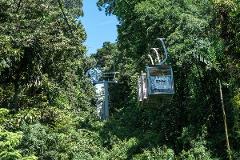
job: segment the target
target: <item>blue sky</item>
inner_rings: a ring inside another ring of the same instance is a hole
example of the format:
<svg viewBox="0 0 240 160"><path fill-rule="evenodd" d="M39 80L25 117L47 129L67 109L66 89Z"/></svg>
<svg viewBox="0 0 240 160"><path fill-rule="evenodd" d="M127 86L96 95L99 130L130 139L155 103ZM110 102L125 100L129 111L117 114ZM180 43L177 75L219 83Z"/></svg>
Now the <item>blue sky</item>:
<svg viewBox="0 0 240 160"><path fill-rule="evenodd" d="M97 5L96 7L97 0L83 0L83 3L84 17L80 18L85 28L87 35L87 39L85 43L85 46L86 44L88 50L87 54L95 53L97 49L101 48L104 41L105 42L106 41L115 42L115 41L117 37L117 30L116 26L118 23L117 18L114 16L106 16L104 11L99 11Z"/></svg>

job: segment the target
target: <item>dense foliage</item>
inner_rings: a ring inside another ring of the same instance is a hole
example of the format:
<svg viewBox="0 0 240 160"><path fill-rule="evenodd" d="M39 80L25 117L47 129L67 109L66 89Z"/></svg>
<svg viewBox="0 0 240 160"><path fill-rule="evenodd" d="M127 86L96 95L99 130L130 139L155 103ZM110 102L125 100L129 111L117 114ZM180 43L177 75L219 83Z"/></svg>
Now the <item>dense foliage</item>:
<svg viewBox="0 0 240 160"><path fill-rule="evenodd" d="M206 0L202 1L190 0L99 0L97 6L108 14L113 14L117 16L119 21L118 30L118 39L116 43L104 42L103 47L90 57L86 57L83 43L86 37L82 24L76 19L82 15L82 0L0 0L0 159L7 160L15 159L30 160L73 159L77 160L86 159L177 159L188 160L197 159L201 160L216 159L240 159L240 48L240 2L236 0ZM151 47L158 47L159 43L155 39L159 37L165 37L170 55L168 62L173 67L175 82L175 92L173 96L163 97L144 103L137 103L137 77L149 62L147 55ZM106 71L119 71L118 84L110 85L110 119L106 121L98 121L94 106L94 92L93 87L85 75L86 70L95 65L101 67ZM227 150L226 141L219 89L219 79L223 88L223 94L228 126L228 132L231 150ZM208 63L198 60L199 56L203 57Z"/></svg>
<svg viewBox="0 0 240 160"><path fill-rule="evenodd" d="M166 158L154 157L162 151L155 148L166 148L164 155L170 149L174 153L174 157L178 159L211 159L215 158L226 159L228 158L239 159L239 103L239 89L240 85L239 80L240 73L239 66L240 62L239 43L239 1L223 1L219 0L199 1L186 0L182 1L152 0L99 0L98 5L101 9L105 9L107 14L113 14L117 16L119 20L118 33L118 40L117 44L119 53L113 57L118 62L117 66L117 70L121 72L119 88L114 88L120 90L127 100L120 98L114 98L116 104L122 104L114 107L116 112L108 123L115 126L120 129L108 129L115 135L122 140L134 137L138 139L138 143L129 149L128 153L131 157L137 155L153 159L168 159ZM169 62L172 64L174 71L176 94L169 99L163 98L151 103L137 104L136 95L136 78L146 65L150 63L146 55L149 53L151 47L161 46L155 40L159 37L165 37L169 48L170 55ZM224 102L227 118L231 151L227 151L220 97L218 79L223 85ZM196 55L207 60L207 64L197 58ZM115 97L116 93L111 96Z"/></svg>
<svg viewBox="0 0 240 160"><path fill-rule="evenodd" d="M85 68L87 68L88 62L85 53L85 48L82 44L86 37L82 24L76 20L78 16L82 16L82 2L77 0L57 0L40 0L36 1L28 0L1 0L0 4L0 107L3 109L0 113L1 124L0 133L0 159L26 159L25 157L32 156L27 159L78 159L89 157L97 151L90 144L99 143L92 140L96 136L89 131L83 130L82 126L91 114L90 100L93 92L90 84L84 76Z"/></svg>

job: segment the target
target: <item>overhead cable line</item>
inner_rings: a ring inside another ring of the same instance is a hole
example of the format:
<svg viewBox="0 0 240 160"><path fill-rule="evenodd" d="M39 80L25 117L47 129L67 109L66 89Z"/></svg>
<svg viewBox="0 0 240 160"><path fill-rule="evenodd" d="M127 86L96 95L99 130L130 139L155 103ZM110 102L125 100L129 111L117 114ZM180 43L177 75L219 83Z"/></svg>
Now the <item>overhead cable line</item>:
<svg viewBox="0 0 240 160"><path fill-rule="evenodd" d="M74 37L71 27L68 21L68 19L64 11L63 6L61 2L61 0L58 0L58 4L63 16L64 20L68 27L72 36Z"/></svg>

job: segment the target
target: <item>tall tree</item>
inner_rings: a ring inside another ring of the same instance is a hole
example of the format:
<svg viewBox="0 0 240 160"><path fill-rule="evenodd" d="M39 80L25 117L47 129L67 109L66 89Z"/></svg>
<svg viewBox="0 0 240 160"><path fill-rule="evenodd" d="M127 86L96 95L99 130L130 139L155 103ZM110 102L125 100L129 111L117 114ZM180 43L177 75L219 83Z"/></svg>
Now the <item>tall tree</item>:
<svg viewBox="0 0 240 160"><path fill-rule="evenodd" d="M113 71L116 64L114 63L116 63L114 59L116 54L118 54L117 45L113 43L108 42L104 42L102 48L98 49L96 53L97 54L90 55L95 58L97 63L96 65L100 67L105 71Z"/></svg>
<svg viewBox="0 0 240 160"><path fill-rule="evenodd" d="M1 0L0 3L0 101L0 107L9 109L9 113L6 120L3 124L4 128L1 128L1 135L6 133L17 132L16 135L17 143L13 142L12 149L18 145L19 151L22 155L34 155L40 159L73 159L80 156L81 153L90 156L80 145L85 144L78 138L86 136L80 129L83 122L91 115L87 114L91 111L90 102L92 92L90 84L86 79L84 74L88 59L85 55L85 46L82 44L86 37L84 29L80 21L77 21L77 17L82 16L82 0L40 0L36 1L30 0ZM19 130L23 134L17 134ZM16 136L14 134L9 136Z"/></svg>

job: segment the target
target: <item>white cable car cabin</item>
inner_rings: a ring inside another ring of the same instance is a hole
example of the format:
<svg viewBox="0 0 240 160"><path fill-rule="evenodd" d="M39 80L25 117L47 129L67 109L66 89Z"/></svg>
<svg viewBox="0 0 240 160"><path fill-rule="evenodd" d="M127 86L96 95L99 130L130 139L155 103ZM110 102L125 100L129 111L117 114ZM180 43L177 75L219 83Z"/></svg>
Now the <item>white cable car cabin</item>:
<svg viewBox="0 0 240 160"><path fill-rule="evenodd" d="M151 61L152 65L146 67L146 74L142 73L138 80L138 99L140 102L153 96L158 95L170 95L174 94L174 80L172 67L170 65L162 64L165 63L168 57L168 53L166 47L164 43L163 38L158 38L158 40L160 40L164 50L164 56L165 56L161 62L159 54L158 52L159 48L152 48L152 49L155 53L157 57L157 64L154 64L153 58L150 54L148 55Z"/></svg>
<svg viewBox="0 0 240 160"><path fill-rule="evenodd" d="M174 94L174 80L172 67L169 65L164 64L166 61L168 57L168 53L164 42L163 40L165 39L161 38L158 38L160 41L163 47L164 51L164 57L162 61L161 62L159 54L158 52L159 48L152 48L152 49L155 53L157 57L157 62L159 62L155 65L154 66L154 62L150 54L148 55L151 61L152 65L146 67L147 79L147 86L148 94L149 96L154 95L169 95Z"/></svg>
<svg viewBox="0 0 240 160"><path fill-rule="evenodd" d="M140 76L138 78L138 101L142 102L143 101L147 99L147 78L146 73L144 73L142 72Z"/></svg>
<svg viewBox="0 0 240 160"><path fill-rule="evenodd" d="M151 95L168 94L174 94L174 87L173 72L172 67L168 65L158 65L154 66L150 66L146 67L147 77L147 87L149 97Z"/></svg>

